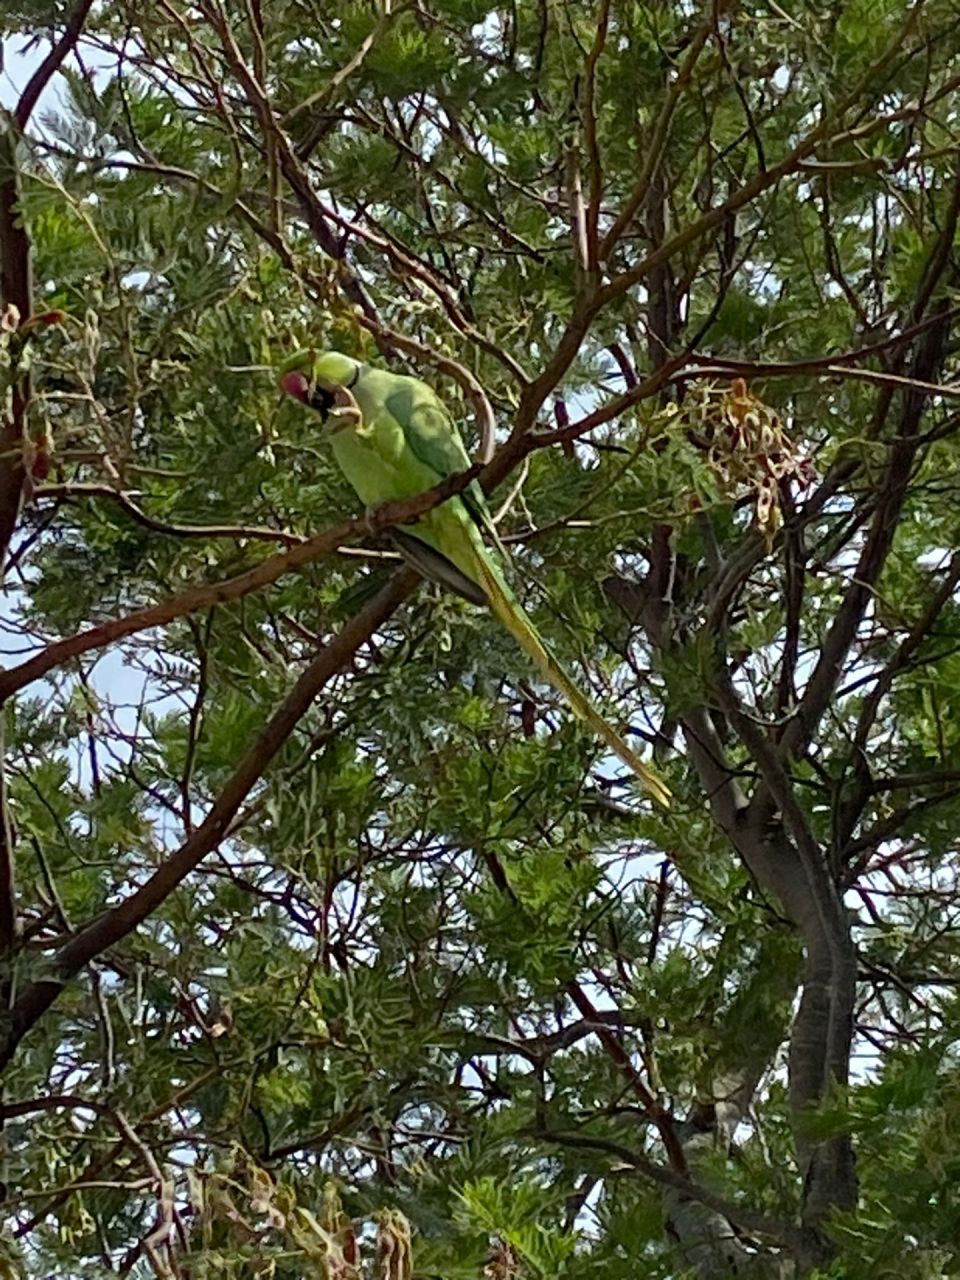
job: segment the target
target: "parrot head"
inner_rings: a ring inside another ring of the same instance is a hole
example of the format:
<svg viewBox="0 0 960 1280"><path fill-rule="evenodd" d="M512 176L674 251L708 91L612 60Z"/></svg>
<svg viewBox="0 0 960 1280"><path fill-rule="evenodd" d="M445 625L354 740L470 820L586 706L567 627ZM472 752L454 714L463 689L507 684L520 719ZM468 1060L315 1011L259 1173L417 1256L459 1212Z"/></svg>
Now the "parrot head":
<svg viewBox="0 0 960 1280"><path fill-rule="evenodd" d="M331 351L317 353L311 350L301 350L286 360L281 367L279 382L281 391L319 413L324 420L338 402L337 393L355 386L361 370L360 362L339 352Z"/></svg>

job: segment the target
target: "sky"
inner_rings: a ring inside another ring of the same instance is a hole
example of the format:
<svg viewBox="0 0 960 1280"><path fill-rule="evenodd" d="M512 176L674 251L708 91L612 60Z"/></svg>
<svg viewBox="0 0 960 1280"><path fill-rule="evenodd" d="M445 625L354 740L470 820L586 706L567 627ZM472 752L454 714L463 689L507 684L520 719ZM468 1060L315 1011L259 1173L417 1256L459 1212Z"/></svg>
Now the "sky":
<svg viewBox="0 0 960 1280"><path fill-rule="evenodd" d="M41 65L51 46L48 39L19 34L0 37L0 49L2 53L0 76L0 106L10 108L16 105L22 92L32 75ZM59 75L54 75L45 88L33 113L34 128L38 124L44 110L54 109L62 98L62 81ZM98 71L112 65L99 50L85 49L83 53L84 65L96 75Z"/></svg>
<svg viewBox="0 0 960 1280"><path fill-rule="evenodd" d="M15 106L30 77L40 65L49 49L49 42L45 40L23 53L24 46L30 43L25 36L5 36L0 43L2 50L2 71L0 75L0 105L9 108ZM51 105L55 99L56 85L48 86L38 105L40 110Z"/></svg>

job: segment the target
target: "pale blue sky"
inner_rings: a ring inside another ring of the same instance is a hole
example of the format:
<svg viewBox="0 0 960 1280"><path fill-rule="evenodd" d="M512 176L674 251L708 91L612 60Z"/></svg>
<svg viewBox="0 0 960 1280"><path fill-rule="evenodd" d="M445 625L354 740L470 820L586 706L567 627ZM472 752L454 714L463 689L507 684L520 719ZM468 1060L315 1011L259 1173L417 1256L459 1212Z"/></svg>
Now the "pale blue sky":
<svg viewBox="0 0 960 1280"><path fill-rule="evenodd" d="M49 49L49 41L42 41L28 51L23 53L24 46L30 43L26 37L20 35L4 37L2 41L3 70L0 74L0 104L9 108L15 106L23 89L34 71L38 68ZM45 102L43 97L39 105L41 110Z"/></svg>

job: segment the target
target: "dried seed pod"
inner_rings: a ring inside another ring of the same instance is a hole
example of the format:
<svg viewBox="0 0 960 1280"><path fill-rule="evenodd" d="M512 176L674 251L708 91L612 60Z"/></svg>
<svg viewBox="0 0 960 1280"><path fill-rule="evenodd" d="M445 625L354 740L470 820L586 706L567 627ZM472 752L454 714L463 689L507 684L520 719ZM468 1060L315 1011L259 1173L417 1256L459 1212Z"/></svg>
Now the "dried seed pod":
<svg viewBox="0 0 960 1280"><path fill-rule="evenodd" d="M782 523L780 483L793 480L802 487L809 486L815 475L811 460L800 453L786 432L778 414L751 393L745 379L735 378L727 388L716 382L706 381L692 385L683 404L670 406L669 416L683 422L694 442L700 446L723 494L729 498L741 497L745 490L753 494L755 523L770 544Z"/></svg>

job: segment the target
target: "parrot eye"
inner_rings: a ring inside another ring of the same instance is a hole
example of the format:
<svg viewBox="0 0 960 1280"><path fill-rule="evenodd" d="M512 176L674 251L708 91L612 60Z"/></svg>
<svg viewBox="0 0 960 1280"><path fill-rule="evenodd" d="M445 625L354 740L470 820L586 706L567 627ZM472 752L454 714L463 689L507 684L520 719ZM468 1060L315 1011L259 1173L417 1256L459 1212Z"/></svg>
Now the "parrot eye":
<svg viewBox="0 0 960 1280"><path fill-rule="evenodd" d="M322 418L326 418L330 411L335 405L335 394L317 383L311 391L308 402L310 407L319 412Z"/></svg>

